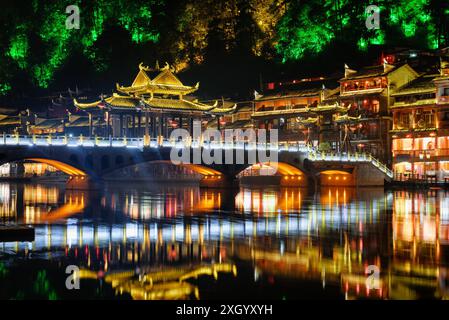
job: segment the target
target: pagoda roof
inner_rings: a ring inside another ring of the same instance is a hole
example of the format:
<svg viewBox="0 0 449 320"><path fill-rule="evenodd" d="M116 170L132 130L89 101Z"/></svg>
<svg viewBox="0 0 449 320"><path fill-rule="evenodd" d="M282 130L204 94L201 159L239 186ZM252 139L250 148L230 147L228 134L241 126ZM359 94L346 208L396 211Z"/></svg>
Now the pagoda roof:
<svg viewBox="0 0 449 320"><path fill-rule="evenodd" d="M408 84L400 88L395 92L390 95L393 96L400 96L412 94L425 93L429 93L436 92L435 82L434 84L433 80L439 75L424 75L414 80Z"/></svg>
<svg viewBox="0 0 449 320"><path fill-rule="evenodd" d="M113 108L138 108L141 104L139 98L127 96L122 96L115 93L112 96L105 98L89 103L81 103L74 99L74 105L79 108L85 110L102 108L100 106L103 104L107 105Z"/></svg>
<svg viewBox="0 0 449 320"><path fill-rule="evenodd" d="M321 78L317 80L310 80L306 79L304 80L300 80L286 84L285 83L281 85L276 87L275 89L267 90L261 95L257 95L255 100L258 101L274 100L279 99L295 97L309 97L320 96L322 91L331 88L338 88L338 82L333 78Z"/></svg>
<svg viewBox="0 0 449 320"><path fill-rule="evenodd" d="M433 81L438 75L424 75L412 81L408 84L400 88L395 92L390 95L392 96L399 96L412 94L429 93L436 92L436 87Z"/></svg>
<svg viewBox="0 0 449 320"><path fill-rule="evenodd" d="M300 119L296 121L300 124L307 125L315 124L318 120L318 118L309 117L305 119Z"/></svg>
<svg viewBox="0 0 449 320"><path fill-rule="evenodd" d="M356 117L350 116L347 114L343 114L345 115L337 115L335 118L335 122L341 122L339 123L350 122L359 122L357 121L361 120L361 115L360 115Z"/></svg>
<svg viewBox="0 0 449 320"><path fill-rule="evenodd" d="M237 104L233 102L227 101L221 101L217 100L217 106L209 111L207 112L211 114L216 114L218 115L223 114L227 114L235 112L237 109Z"/></svg>
<svg viewBox="0 0 449 320"><path fill-rule="evenodd" d="M176 76L168 64L162 68L157 67L154 69L144 66L141 62L139 65L139 71L131 86L121 86L116 83L117 90L122 93L139 95L155 93L158 94L170 94L177 95L181 94L185 95L196 91L199 87L199 82L194 86L185 86ZM152 73L157 72L159 73L152 78Z"/></svg>
<svg viewBox="0 0 449 320"><path fill-rule="evenodd" d="M391 107L390 105L390 109L405 108L427 107L431 106L435 106L436 101L435 97L430 99L421 99L413 101L407 102L408 101L402 102L395 102Z"/></svg>
<svg viewBox="0 0 449 320"><path fill-rule="evenodd" d="M152 109L164 109L186 111L210 111L217 107L217 102L213 105L209 105L201 103L195 100L191 101L184 99L171 99L157 98L153 97L148 99L142 99L145 105Z"/></svg>
<svg viewBox="0 0 449 320"><path fill-rule="evenodd" d="M70 122L65 125L68 127L85 127L89 126L89 117L85 116L72 116L72 119L70 119ZM98 125L102 123L103 122L99 119L96 118L92 119L92 124L94 125Z"/></svg>
<svg viewBox="0 0 449 320"><path fill-rule="evenodd" d="M256 99L256 101L263 101L279 99L294 97L310 97L319 96L321 92L321 88L311 88L313 89L293 90L288 90L280 92L264 95Z"/></svg>
<svg viewBox="0 0 449 320"><path fill-rule="evenodd" d="M2 116L0 119L0 126L13 125L20 125L21 123L20 117L18 116L6 116L2 115Z"/></svg>
<svg viewBox="0 0 449 320"><path fill-rule="evenodd" d="M352 72L345 77L339 80L341 81L350 80L354 80L358 79L385 76L397 68L393 66L390 68L385 69L383 64L381 65L364 67L359 70L351 70Z"/></svg>
<svg viewBox="0 0 449 320"><path fill-rule="evenodd" d="M339 105L338 103L334 103L336 104L328 105L319 105L315 107L311 107L310 110L310 111L315 113L326 112L334 112L332 111L339 112L347 112L348 109Z"/></svg>
<svg viewBox="0 0 449 320"><path fill-rule="evenodd" d="M42 120L31 127L38 129L52 129L57 128L63 126L63 119L61 118L54 118L52 119L39 119L36 121L41 120Z"/></svg>
<svg viewBox="0 0 449 320"><path fill-rule="evenodd" d="M254 112L251 116L253 118L264 117L278 115L286 115L284 116L308 113L312 111L312 109L306 106L307 107L299 108L295 108L278 110L262 111L258 111Z"/></svg>

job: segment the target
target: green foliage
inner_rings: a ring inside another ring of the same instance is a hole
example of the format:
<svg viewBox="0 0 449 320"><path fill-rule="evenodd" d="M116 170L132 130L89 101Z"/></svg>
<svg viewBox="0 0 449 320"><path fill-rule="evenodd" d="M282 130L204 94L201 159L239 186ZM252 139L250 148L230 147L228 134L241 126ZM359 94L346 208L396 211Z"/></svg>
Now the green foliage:
<svg viewBox="0 0 449 320"><path fill-rule="evenodd" d="M319 151L324 152L326 152L331 150L331 146L329 142L323 142L321 143L320 143L318 147Z"/></svg>
<svg viewBox="0 0 449 320"><path fill-rule="evenodd" d="M344 40L344 42L357 44L358 50L367 51L371 45L410 43L423 43L423 48L436 49L441 43L441 31L439 27L444 21L447 25L448 15L441 21L441 10L438 10L439 2L434 0L433 7L429 6L433 0L379 0L376 4L380 9L380 29L374 30L368 30L365 26L367 15L365 8L372 3L367 1L331 0L317 1L295 1L289 5L286 13L278 24L278 40L277 51L284 61L302 59L306 54L315 55L321 52L336 39ZM387 34L399 35L387 40ZM432 11L431 8L437 8Z"/></svg>
<svg viewBox="0 0 449 320"><path fill-rule="evenodd" d="M268 59L278 56L283 62L296 61L319 55L336 44L342 45L342 50L358 50L365 52L375 45L414 46L433 49L449 46L449 3L445 0L378 0L375 4L380 7L380 30L368 30L365 26L367 15L365 8L373 3L368 0L187 0L180 2L172 0L58 0L46 1L32 0L29 5L7 6L0 11L0 20L5 21L0 38L0 95L4 95L16 89L15 75L23 73L38 87L47 88L52 82L56 73L72 57L81 55L87 58L98 72L107 71L110 61L110 42L116 39L107 38L108 43L102 43L104 33L118 27L128 33L131 46L123 50L142 50L146 44L158 44L156 56L162 59L170 59L178 70L204 62L208 51L215 55L217 49L229 53L238 46L241 52ZM68 16L65 12L66 5L78 5L80 9L80 29L66 29L65 22Z"/></svg>
<svg viewBox="0 0 449 320"><path fill-rule="evenodd" d="M91 60L99 71L104 71L105 66L96 46L96 42L105 29L106 23L110 26L117 25L122 27L129 31L131 40L136 43L157 42L160 36L152 26L153 21L153 7L158 0L145 1L141 0L130 2L122 0L112 2L103 0L93 1L73 1L57 0L59 1L43 2L33 1L30 11L23 12L17 7L18 12L13 12L23 21L16 27L10 26L5 34L9 34L8 49L4 55L12 59L20 69L29 69L32 80L39 87L44 88L48 87L52 80L55 72L59 69L73 52L80 51ZM80 6L80 29L67 29L65 23L68 16L65 11L66 6L74 4ZM2 83L0 87L0 94L4 94L11 89L10 84ZM35 56L35 51L40 53ZM34 41L30 42L33 37Z"/></svg>
<svg viewBox="0 0 449 320"><path fill-rule="evenodd" d="M50 287L50 283L48 279L47 274L45 270L42 270L38 272L37 277L33 285L33 289L35 294L39 296L44 296L50 300L57 300L58 298L56 293L55 290Z"/></svg>
<svg viewBox="0 0 449 320"><path fill-rule="evenodd" d="M282 57L283 61L290 60L297 60L302 58L306 53L315 54L321 52L330 42L336 36L335 25L334 21L330 18L335 15L335 11L332 7L331 1L326 0L324 5L319 1L308 3L297 2L291 5L284 16L281 20L278 26L278 37L279 41L276 47L277 51Z"/></svg>
<svg viewBox="0 0 449 320"><path fill-rule="evenodd" d="M5 264L3 262L1 263L0 264L0 278L1 278L5 277L8 273L8 269L7 269Z"/></svg>

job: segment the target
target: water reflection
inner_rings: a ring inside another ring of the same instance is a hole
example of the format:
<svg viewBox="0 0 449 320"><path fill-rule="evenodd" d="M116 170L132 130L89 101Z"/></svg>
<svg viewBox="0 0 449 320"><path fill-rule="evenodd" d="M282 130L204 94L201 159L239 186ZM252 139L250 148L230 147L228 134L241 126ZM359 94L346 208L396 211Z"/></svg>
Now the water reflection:
<svg viewBox="0 0 449 320"><path fill-rule="evenodd" d="M58 185L0 184L0 216L3 223L22 223L35 225L36 241L0 243L0 269L8 270L0 282L15 283L15 271L23 269L26 262L31 274L40 272L33 281L42 281L42 271L47 272L48 281L55 288L52 294L60 298L73 298L64 287L66 265L75 264L81 267L81 285L95 287L94 296L127 297L138 299L195 299L217 297L255 296L273 298L331 297L336 298L447 298L447 258L449 234L449 194L443 191L412 192L338 188L322 189L318 194L311 194L305 189L272 189L208 190L190 186L107 185L101 192L69 191ZM379 288L366 287L366 267L373 264L380 269ZM15 291L27 291L16 283L7 294L15 297ZM90 295L82 289L80 295Z"/></svg>

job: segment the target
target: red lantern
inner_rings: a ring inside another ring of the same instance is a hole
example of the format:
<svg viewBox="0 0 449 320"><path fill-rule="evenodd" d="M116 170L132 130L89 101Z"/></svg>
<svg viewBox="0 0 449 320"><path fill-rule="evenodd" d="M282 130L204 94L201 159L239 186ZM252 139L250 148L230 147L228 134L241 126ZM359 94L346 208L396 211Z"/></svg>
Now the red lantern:
<svg viewBox="0 0 449 320"><path fill-rule="evenodd" d="M178 126L178 122L174 120L169 120L169 123L172 128L177 128Z"/></svg>

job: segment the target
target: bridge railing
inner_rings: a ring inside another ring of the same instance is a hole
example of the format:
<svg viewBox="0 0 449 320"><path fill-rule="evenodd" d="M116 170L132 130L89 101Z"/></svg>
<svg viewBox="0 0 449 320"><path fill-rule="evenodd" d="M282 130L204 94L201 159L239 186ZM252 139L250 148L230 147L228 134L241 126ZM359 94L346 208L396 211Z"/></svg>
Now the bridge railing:
<svg viewBox="0 0 449 320"><path fill-rule="evenodd" d="M233 149L256 150L266 150L296 152L303 152L308 154L308 158L312 161L364 162L369 162L393 179L393 172L384 164L370 154L366 153L347 153L321 152L303 142L284 142L270 143L239 141L204 141L202 138L193 140L191 139L184 140L164 139L163 137L151 138L146 141L145 138L109 137L98 137L70 136L35 135L31 136L27 135L11 135L3 134L0 139L0 145L52 146L50 145L74 147L80 146L87 147L117 147L140 148L148 147L152 148L165 147L183 148L187 146L194 148L202 147L206 149Z"/></svg>
<svg viewBox="0 0 449 320"><path fill-rule="evenodd" d="M42 135L11 135L3 134L0 138L0 145L19 145L30 146L34 145L41 146L64 146L75 147L79 146L88 147L118 147L141 148L148 147L152 148L163 147L170 147L183 148L187 146L194 148L202 147L208 149L235 149L258 150L288 151L293 152L307 152L311 150L304 142L288 142L268 143L240 141L205 141L201 138L192 140L192 139L181 140L167 139L160 137L154 137L147 140L143 138L111 137L94 137L74 136L66 135L62 136Z"/></svg>
<svg viewBox="0 0 449 320"><path fill-rule="evenodd" d="M393 178L393 171L375 157L368 153L361 153L357 152L353 153L348 153L322 152L311 149L309 153L308 159L312 161L325 161L348 162L368 162L372 164L387 175L388 177Z"/></svg>

